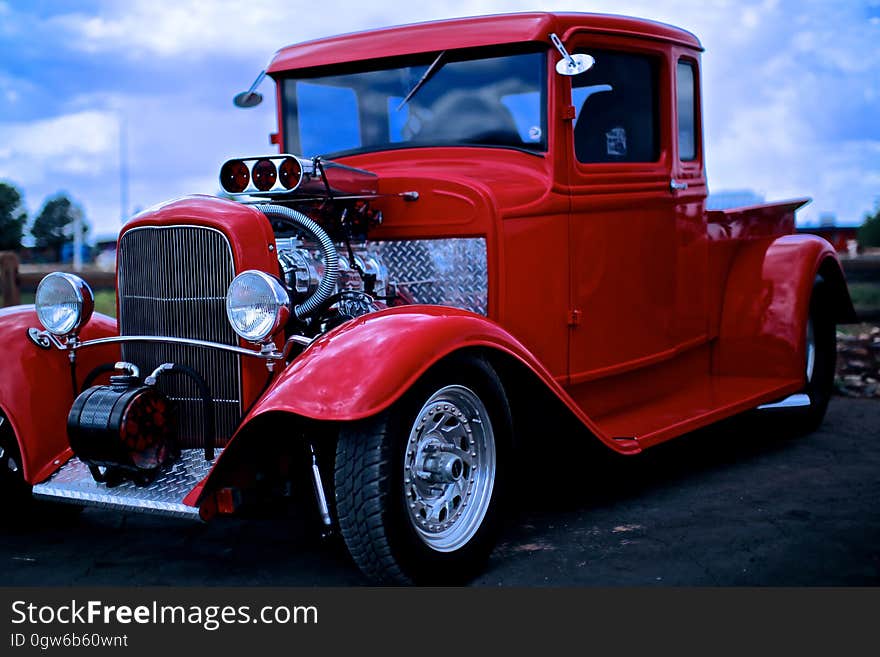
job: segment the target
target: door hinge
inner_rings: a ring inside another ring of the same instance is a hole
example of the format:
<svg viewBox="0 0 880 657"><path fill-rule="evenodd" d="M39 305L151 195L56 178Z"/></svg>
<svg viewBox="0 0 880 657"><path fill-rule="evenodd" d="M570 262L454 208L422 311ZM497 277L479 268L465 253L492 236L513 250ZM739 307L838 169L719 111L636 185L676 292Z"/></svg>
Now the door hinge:
<svg viewBox="0 0 880 657"><path fill-rule="evenodd" d="M578 309L571 309L568 313L568 326L575 327L581 325L582 315L582 311Z"/></svg>
<svg viewBox="0 0 880 657"><path fill-rule="evenodd" d="M561 115L562 120L574 120L576 116L575 106L571 105L567 105L562 108Z"/></svg>

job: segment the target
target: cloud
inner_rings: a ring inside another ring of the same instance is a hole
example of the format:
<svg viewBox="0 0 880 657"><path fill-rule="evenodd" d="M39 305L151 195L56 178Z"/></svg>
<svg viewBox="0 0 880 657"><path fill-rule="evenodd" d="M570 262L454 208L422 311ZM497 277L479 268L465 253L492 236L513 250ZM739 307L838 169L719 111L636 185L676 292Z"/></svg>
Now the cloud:
<svg viewBox="0 0 880 657"><path fill-rule="evenodd" d="M97 172L106 167L107 156L113 152L117 132L115 116L105 112L95 111L84 111L78 113L25 123L0 123L0 176L17 177L25 183L43 180L46 175L61 173L81 173L92 168Z"/></svg>
<svg viewBox="0 0 880 657"><path fill-rule="evenodd" d="M453 0L403 4L380 0L367 5L338 0L314 4L224 0L128 1L95 0L92 6L10 4L0 0L0 49L12 55L0 76L0 102L15 102L0 109L0 174L22 182L32 199L60 180L81 198L87 211L109 227L118 225L118 180L107 180L118 168L118 112L126 117L132 206L144 207L179 194L216 191L215 169L226 156L268 151L266 134L273 130L272 103L244 112L232 109L229 99L280 46L327 35L415 21L536 9L533 0ZM588 10L641 16L681 26L697 34L707 50L702 59L707 161L711 189L752 188L772 199L810 194L817 200L800 215L810 221L829 209L846 221L859 220L880 192L880 120L880 47L877 3L853 2L832 6L820 0L722 0L707 3L696 0L593 0ZM552 4L556 11L584 11L583 1L561 0ZM33 42L53 43L52 58ZM58 88L60 75L74 83Z"/></svg>

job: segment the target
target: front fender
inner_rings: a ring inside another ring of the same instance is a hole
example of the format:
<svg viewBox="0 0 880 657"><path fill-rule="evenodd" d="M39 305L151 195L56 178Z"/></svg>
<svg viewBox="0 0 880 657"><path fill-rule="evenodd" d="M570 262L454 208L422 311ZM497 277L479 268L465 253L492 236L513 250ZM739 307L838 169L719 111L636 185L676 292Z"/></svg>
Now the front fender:
<svg viewBox="0 0 880 657"><path fill-rule="evenodd" d="M14 430L21 453L25 480L31 484L40 483L71 457L66 430L66 419L73 401L73 395L67 352L54 347L43 349L34 344L27 336L27 330L33 327L42 328L32 305L11 307L0 310L0 342L3 346L4 357L0 373L0 409ZM80 386L84 378L96 365L120 359L118 345L105 345L81 350L77 357L77 370ZM96 313L81 332L81 338L85 340L115 335L117 331L115 319Z"/></svg>
<svg viewBox="0 0 880 657"><path fill-rule="evenodd" d="M854 314L842 271L833 247L824 239L811 235L789 235L772 240L746 241L739 249L731 266L725 289L719 336L713 359L715 373L721 375L795 378L803 377L805 354L805 329L813 286L817 275L822 275L831 288L834 320L840 323L852 321Z"/></svg>
<svg viewBox="0 0 880 657"><path fill-rule="evenodd" d="M343 325L316 340L280 374L248 413L210 473L186 498L188 504L208 504L206 515L211 516L209 493L232 480L248 443L258 435L266 438L266 426L273 427L272 416L279 414L330 422L352 421L375 415L390 407L430 368L443 358L459 350L472 348L483 349L519 362L524 368L520 374L533 376L550 390L593 435L615 452L630 454L642 451L636 440L615 440L604 433L584 412L526 347L496 323L482 316L450 307L409 305L366 315ZM260 418L267 419L267 425L261 425Z"/></svg>
<svg viewBox="0 0 880 657"><path fill-rule="evenodd" d="M487 347L501 350L528 364L535 373L546 379L553 380L526 348L494 322L469 312L452 308L433 306L406 306L367 315L348 323L320 338L280 374L270 389L253 409L246 421L271 411L283 411L314 419L336 421L356 420L377 414L390 406L427 370L438 361L456 350L472 347Z"/></svg>
<svg viewBox="0 0 880 657"><path fill-rule="evenodd" d="M410 305L370 314L347 323L315 341L279 375L268 390L249 412L230 443L234 443L256 419L267 414L279 412L322 421L352 421L375 415L390 407L430 368L443 358L460 349L481 348L494 351L519 361L539 380L550 389L597 438L618 452L637 452L639 447L607 437L561 387L527 348L496 323L482 316L449 307ZM221 463L234 450L226 450L220 458Z"/></svg>

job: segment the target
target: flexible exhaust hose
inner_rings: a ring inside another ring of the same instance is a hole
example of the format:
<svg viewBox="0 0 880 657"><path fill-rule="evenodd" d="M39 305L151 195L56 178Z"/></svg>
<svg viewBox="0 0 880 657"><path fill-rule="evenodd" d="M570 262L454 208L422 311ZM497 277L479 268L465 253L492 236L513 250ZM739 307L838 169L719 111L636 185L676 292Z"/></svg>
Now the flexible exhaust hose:
<svg viewBox="0 0 880 657"><path fill-rule="evenodd" d="M335 292L339 269L338 253L332 240L325 230L316 222L301 212L282 206L270 204L259 204L255 206L269 218L285 221L307 232L316 239L324 259L324 273L317 290L301 304L294 307L293 311L297 319L302 319L319 309Z"/></svg>

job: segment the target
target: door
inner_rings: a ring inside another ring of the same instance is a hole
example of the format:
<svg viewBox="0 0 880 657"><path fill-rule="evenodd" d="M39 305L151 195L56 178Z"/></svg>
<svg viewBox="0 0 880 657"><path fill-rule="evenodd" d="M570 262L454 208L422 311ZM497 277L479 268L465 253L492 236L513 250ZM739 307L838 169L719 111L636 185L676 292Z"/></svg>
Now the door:
<svg viewBox="0 0 880 657"><path fill-rule="evenodd" d="M574 116L571 133L571 211L569 232L572 318L570 332L569 372L571 385L667 361L705 339L705 227L701 205L694 206L696 195L705 195L705 184L678 190L684 183L673 176L680 175L676 122L675 56L667 46L634 40L623 44L587 36L573 43L574 51L590 53L596 60L592 69L571 79ZM695 154L687 167L692 174L701 162ZM688 179L698 184L702 174Z"/></svg>

